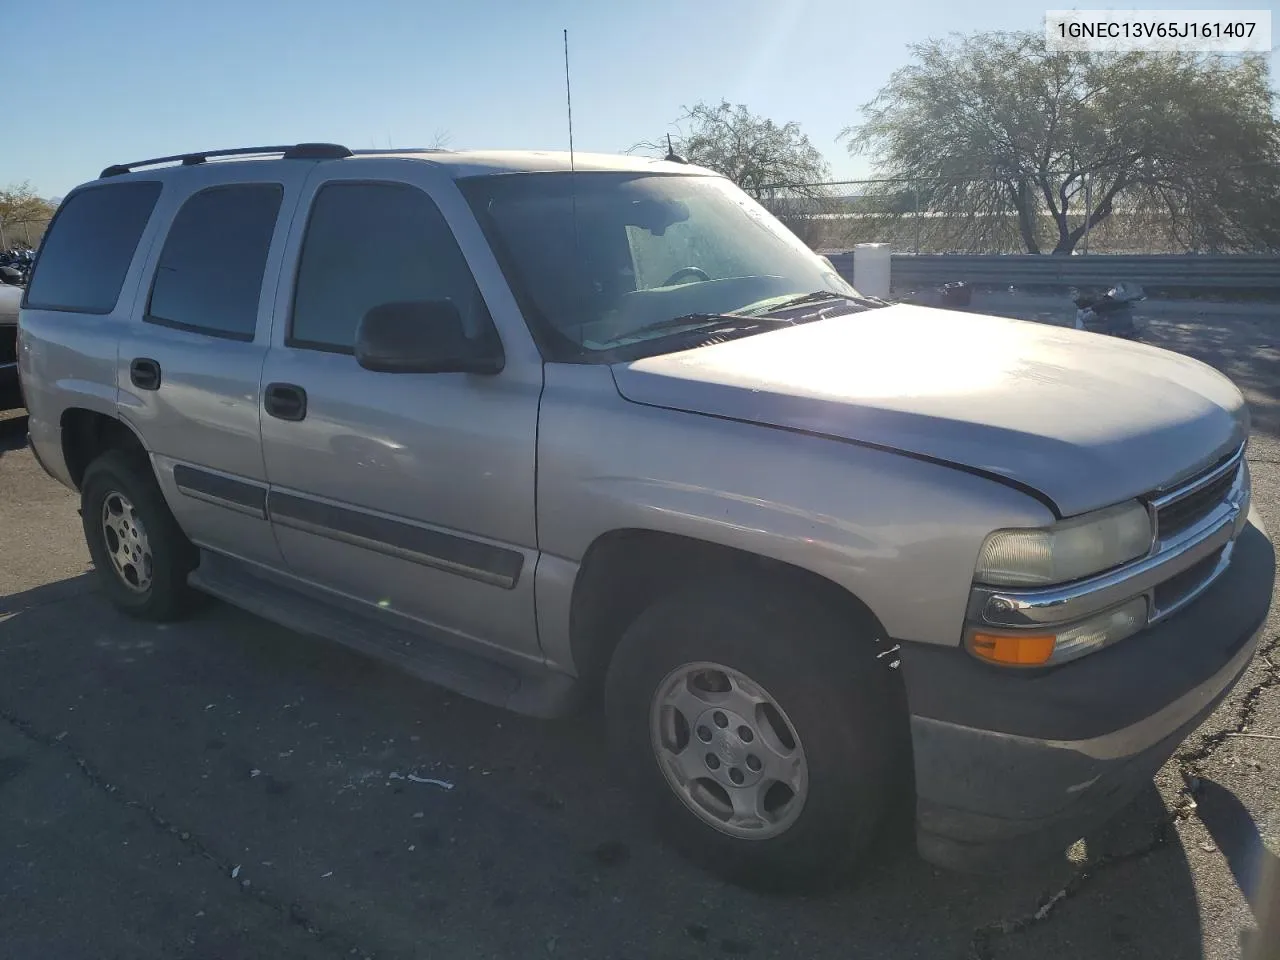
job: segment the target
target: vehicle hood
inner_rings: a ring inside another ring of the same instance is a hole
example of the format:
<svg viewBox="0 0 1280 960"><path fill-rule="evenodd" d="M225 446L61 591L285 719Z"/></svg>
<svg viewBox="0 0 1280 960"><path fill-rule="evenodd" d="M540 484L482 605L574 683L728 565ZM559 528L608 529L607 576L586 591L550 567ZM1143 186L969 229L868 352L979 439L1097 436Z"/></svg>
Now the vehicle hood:
<svg viewBox="0 0 1280 960"><path fill-rule="evenodd" d="M1067 517L1175 484L1240 445L1248 435L1248 414L1241 394L1225 376L1191 358L1150 346L1050 325L907 305L893 306L824 319L731 341L612 366L620 395L637 403L802 431L904 452L1003 477L1041 493Z"/></svg>

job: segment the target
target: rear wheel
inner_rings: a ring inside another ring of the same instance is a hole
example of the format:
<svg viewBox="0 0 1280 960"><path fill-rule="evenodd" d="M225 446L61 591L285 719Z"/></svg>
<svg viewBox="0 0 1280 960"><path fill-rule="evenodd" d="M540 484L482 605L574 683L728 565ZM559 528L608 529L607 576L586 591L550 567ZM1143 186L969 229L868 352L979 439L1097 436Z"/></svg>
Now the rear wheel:
<svg viewBox="0 0 1280 960"><path fill-rule="evenodd" d="M606 707L616 753L633 786L679 849L733 882L775 889L812 889L842 877L864 861L892 803L901 797L909 751L900 683L877 653L872 624L850 622L807 596L749 582L731 582L659 600L636 619L615 651L606 682Z"/></svg>
<svg viewBox="0 0 1280 960"><path fill-rule="evenodd" d="M198 597L187 584L187 575L196 565L199 553L182 532L168 508L149 465L122 451L111 450L94 460L86 470L81 488L81 512L86 541L106 594L116 607L137 618L164 621L178 618L190 610Z"/></svg>

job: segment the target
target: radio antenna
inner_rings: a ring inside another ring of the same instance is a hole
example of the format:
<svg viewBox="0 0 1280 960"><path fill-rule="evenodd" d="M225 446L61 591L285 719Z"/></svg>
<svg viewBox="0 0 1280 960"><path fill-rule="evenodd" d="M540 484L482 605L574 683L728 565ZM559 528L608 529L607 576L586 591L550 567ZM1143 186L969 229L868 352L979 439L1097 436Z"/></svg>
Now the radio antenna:
<svg viewBox="0 0 1280 960"><path fill-rule="evenodd" d="M566 87L566 97L568 121L569 147L571 171L575 173L573 123L571 93L569 52L568 32L566 27L563 31Z"/></svg>
<svg viewBox="0 0 1280 960"><path fill-rule="evenodd" d="M577 185L573 129L568 32L566 27L563 32L567 112L568 120L570 171L569 185L570 191L570 208L573 234L574 262L577 271L581 271L583 266L582 262L577 210ZM585 346L585 300L582 290L582 275L575 277L574 287L577 294L579 314L578 321L578 344L581 349Z"/></svg>

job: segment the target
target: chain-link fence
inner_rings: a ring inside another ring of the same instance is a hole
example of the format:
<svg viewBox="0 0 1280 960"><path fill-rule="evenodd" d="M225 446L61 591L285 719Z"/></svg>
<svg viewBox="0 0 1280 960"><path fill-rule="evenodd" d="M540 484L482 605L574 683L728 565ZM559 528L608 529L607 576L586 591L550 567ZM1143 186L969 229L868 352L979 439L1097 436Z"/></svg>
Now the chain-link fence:
<svg viewBox="0 0 1280 960"><path fill-rule="evenodd" d="M49 223L48 219L11 221L0 220L0 254L15 249L34 249L38 248Z"/></svg>
<svg viewBox="0 0 1280 960"><path fill-rule="evenodd" d="M1039 194L1016 205L1006 182L977 179L961 183L880 179L870 179L776 186L762 202L812 248L825 252L846 250L861 242L886 242L897 252L921 254L1010 254L1031 252L1028 236L1035 242L1036 252L1051 253L1059 243L1062 229L1074 237L1070 245L1073 253L1135 254L1275 252L1249 244L1223 245L1207 227L1209 220L1159 199L1126 200L1122 194L1111 203L1110 215L1085 227L1086 211L1097 205L1089 180L1075 182L1067 193L1065 215L1060 219L1051 214ZM1054 195L1055 205L1062 209L1062 196ZM1019 207L1033 212L1021 215Z"/></svg>

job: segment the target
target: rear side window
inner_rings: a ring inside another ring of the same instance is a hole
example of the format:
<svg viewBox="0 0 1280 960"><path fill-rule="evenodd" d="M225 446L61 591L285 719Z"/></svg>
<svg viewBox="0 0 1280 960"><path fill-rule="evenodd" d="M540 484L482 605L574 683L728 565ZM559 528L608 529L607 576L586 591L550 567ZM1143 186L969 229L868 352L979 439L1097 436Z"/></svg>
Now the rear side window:
<svg viewBox="0 0 1280 960"><path fill-rule="evenodd" d="M431 198L421 190L408 184L341 182L324 185L314 201L300 257L289 345L338 352L352 352L357 324L370 308L393 301L451 300L457 308L469 337L478 338L493 335L492 325L472 275L448 225Z"/></svg>
<svg viewBox="0 0 1280 960"><path fill-rule="evenodd" d="M266 261L283 194L279 184L238 184L215 187L199 192L186 201L174 219L157 265L146 321L216 336L249 341L253 339Z"/></svg>
<svg viewBox="0 0 1280 960"><path fill-rule="evenodd" d="M64 201L48 234L43 241L37 263L26 297L26 307L98 314L106 314L114 310L127 272L141 237L161 191L160 182L144 181L90 187L73 194Z"/></svg>

